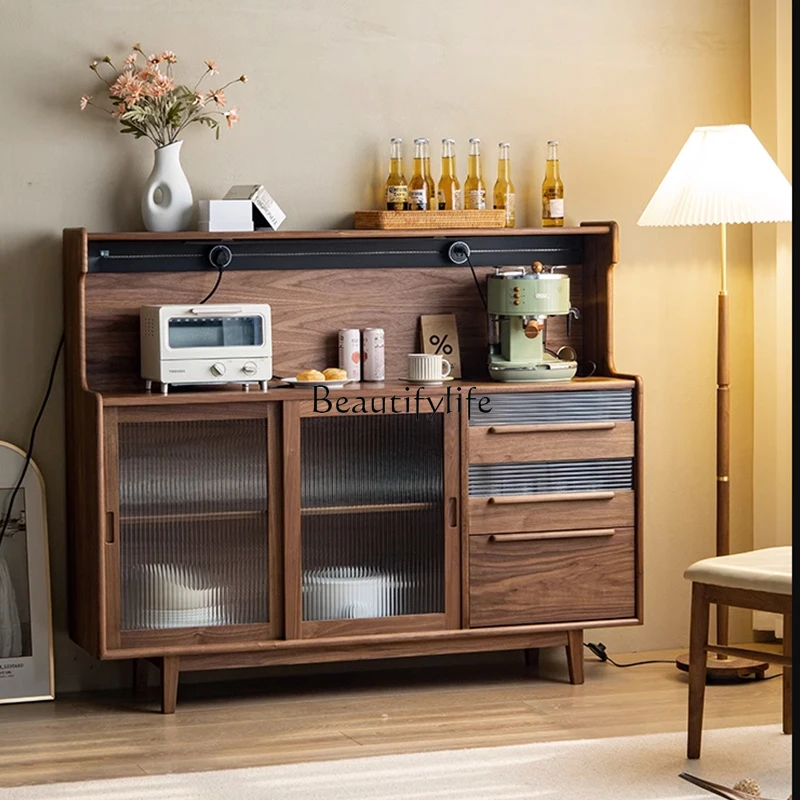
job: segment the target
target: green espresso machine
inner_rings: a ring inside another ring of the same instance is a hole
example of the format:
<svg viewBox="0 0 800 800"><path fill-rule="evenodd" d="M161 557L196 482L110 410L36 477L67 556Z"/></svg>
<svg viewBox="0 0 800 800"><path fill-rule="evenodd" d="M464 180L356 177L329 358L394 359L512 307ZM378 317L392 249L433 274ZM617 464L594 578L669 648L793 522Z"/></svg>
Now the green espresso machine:
<svg viewBox="0 0 800 800"><path fill-rule="evenodd" d="M570 306L569 289L569 277L555 272L555 267L546 268L538 261L532 267L496 268L495 274L487 276L487 310L489 317L489 352L488 369L492 379L503 382L550 382L571 380L577 372L574 349L564 346L555 354L546 347L546 333L547 317L557 315L567 316L567 323L579 316L577 309Z"/></svg>

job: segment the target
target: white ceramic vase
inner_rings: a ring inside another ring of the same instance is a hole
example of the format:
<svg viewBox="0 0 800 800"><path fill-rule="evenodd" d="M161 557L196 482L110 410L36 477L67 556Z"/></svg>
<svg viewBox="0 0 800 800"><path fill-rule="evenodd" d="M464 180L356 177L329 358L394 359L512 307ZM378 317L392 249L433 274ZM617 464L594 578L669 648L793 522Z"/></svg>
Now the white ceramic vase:
<svg viewBox="0 0 800 800"><path fill-rule="evenodd" d="M156 232L184 231L189 229L193 208L193 198L190 185L181 165L180 156L182 140L155 149L154 165L145 185L141 208L144 225L147 231Z"/></svg>

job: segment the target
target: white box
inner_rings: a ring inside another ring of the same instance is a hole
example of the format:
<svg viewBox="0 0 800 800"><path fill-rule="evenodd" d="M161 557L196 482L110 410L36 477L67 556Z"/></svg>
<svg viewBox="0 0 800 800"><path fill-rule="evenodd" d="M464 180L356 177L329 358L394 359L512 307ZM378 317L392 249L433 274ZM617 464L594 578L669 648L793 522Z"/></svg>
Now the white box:
<svg viewBox="0 0 800 800"><path fill-rule="evenodd" d="M198 205L198 230L203 231L239 232L254 231L254 225L252 215L252 203L246 200L214 199L212 200L199 200Z"/></svg>
<svg viewBox="0 0 800 800"><path fill-rule="evenodd" d="M246 199L252 202L255 228L259 229L266 226L276 231L287 217L275 201L262 185L234 185L225 195L225 199Z"/></svg>

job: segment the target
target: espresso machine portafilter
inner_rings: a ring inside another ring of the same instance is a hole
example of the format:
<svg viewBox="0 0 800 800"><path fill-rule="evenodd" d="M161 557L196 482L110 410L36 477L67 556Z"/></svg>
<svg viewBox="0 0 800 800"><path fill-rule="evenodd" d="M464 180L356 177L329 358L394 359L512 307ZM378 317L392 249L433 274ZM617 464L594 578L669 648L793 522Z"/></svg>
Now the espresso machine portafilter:
<svg viewBox="0 0 800 800"><path fill-rule="evenodd" d="M570 305L569 276L554 272L555 267L546 268L538 261L531 267L497 268L494 274L487 277L487 310L489 317L489 339L490 347L488 367L491 378L498 381L515 382L565 381L573 378L577 371L577 362L550 352L546 347L546 334L547 318L556 315L579 317L578 311Z"/></svg>

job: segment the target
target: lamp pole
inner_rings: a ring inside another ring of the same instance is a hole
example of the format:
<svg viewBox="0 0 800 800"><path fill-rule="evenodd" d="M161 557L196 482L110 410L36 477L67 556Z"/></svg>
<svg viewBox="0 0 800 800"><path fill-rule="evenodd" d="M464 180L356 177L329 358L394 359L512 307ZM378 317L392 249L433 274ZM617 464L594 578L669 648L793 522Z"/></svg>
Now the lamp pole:
<svg viewBox="0 0 800 800"><path fill-rule="evenodd" d="M727 258L726 223L721 223L721 243L720 288L718 300L717 363L717 437L716 450L717 470L716 503L716 555L728 555L730 551L730 490L729 475L730 453L730 398L729 383L730 373L729 350L729 310L727 286ZM716 644L728 645L728 606L717 605ZM718 654L718 659L723 659L724 655Z"/></svg>

